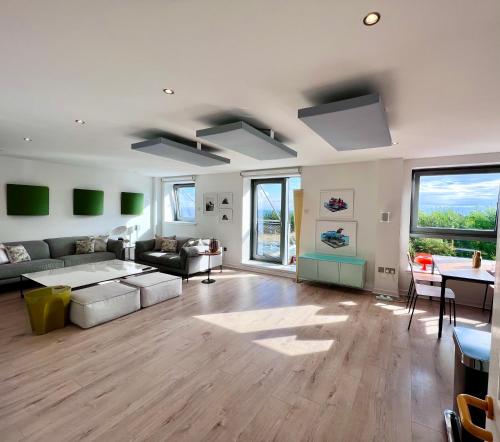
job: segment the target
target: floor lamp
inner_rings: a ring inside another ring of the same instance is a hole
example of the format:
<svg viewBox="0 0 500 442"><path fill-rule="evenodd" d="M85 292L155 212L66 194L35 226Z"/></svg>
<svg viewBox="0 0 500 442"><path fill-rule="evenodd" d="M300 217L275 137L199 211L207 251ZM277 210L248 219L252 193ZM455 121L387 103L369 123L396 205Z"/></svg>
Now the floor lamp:
<svg viewBox="0 0 500 442"><path fill-rule="evenodd" d="M296 282L299 282L299 260L301 233L302 214L303 208L303 189L294 190L294 211L295 225L296 247Z"/></svg>

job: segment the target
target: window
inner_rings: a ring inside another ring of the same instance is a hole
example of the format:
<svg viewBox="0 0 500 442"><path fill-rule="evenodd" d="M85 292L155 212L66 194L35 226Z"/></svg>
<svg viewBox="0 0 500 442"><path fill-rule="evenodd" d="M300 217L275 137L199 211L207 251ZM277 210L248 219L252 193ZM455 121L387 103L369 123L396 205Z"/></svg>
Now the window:
<svg viewBox="0 0 500 442"><path fill-rule="evenodd" d="M470 167L423 170L417 170L413 172L412 202L410 234L411 238L410 248L414 251L427 251L431 253L461 256L470 256L474 250L480 250L487 259L495 259L495 244L497 235L499 190L500 184L500 167Z"/></svg>
<svg viewBox="0 0 500 442"><path fill-rule="evenodd" d="M251 242L251 259L255 260L285 264L295 263L295 231L293 197L293 190L300 188L300 177L287 177L286 178L252 179L252 219Z"/></svg>
<svg viewBox="0 0 500 442"><path fill-rule="evenodd" d="M190 222L195 222L195 183L187 183L185 184L173 184L174 201L175 205L174 218L175 221Z"/></svg>

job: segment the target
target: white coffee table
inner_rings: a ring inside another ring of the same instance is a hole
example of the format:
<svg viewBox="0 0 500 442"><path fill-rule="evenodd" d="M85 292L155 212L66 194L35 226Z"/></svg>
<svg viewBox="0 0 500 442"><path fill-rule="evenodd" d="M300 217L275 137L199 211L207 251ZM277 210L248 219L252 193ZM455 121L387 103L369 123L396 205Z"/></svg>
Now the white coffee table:
<svg viewBox="0 0 500 442"><path fill-rule="evenodd" d="M33 281L43 286L49 286L64 285L69 286L74 290L91 286L103 282L122 278L133 275L149 273L158 271L158 269L153 267L139 264L129 261L116 260L111 260L73 266L31 273L21 274L21 293L23 296L23 290L22 286L23 278L29 280Z"/></svg>

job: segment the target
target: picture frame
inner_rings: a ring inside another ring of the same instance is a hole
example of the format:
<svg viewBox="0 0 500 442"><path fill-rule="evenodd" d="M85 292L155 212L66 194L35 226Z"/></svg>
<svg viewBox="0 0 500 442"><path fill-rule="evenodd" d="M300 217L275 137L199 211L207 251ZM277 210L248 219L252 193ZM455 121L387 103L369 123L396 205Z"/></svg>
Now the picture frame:
<svg viewBox="0 0 500 442"><path fill-rule="evenodd" d="M357 221L347 221L337 220L333 221L325 220L318 220L316 223L316 252L338 255L351 256L356 256L357 252Z"/></svg>
<svg viewBox="0 0 500 442"><path fill-rule="evenodd" d="M233 193L231 192L220 192L218 195L219 208L224 209L232 209L233 207Z"/></svg>
<svg viewBox="0 0 500 442"><path fill-rule="evenodd" d="M346 220L354 220L354 189L335 189L331 190L320 190L319 213L319 219Z"/></svg>
<svg viewBox="0 0 500 442"><path fill-rule="evenodd" d="M210 215L214 216L218 214L216 210L218 205L217 193L204 193L203 196L203 213L206 215Z"/></svg>
<svg viewBox="0 0 500 442"><path fill-rule="evenodd" d="M219 222L224 223L232 223L233 221L233 209L220 209L219 212Z"/></svg>

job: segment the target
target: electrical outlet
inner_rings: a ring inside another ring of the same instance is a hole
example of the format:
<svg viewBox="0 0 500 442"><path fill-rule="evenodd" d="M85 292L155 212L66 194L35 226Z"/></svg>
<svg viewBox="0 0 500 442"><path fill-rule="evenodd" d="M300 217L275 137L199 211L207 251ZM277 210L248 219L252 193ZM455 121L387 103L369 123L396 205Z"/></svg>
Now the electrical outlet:
<svg viewBox="0 0 500 442"><path fill-rule="evenodd" d="M388 274L390 273L390 268L385 267L387 268L385 268L385 273Z"/></svg>
<svg viewBox="0 0 500 442"><path fill-rule="evenodd" d="M385 273L388 274L395 274L395 268L391 268L387 267L385 269Z"/></svg>
<svg viewBox="0 0 500 442"><path fill-rule="evenodd" d="M228 248L227 250L227 247L223 247L223 251L226 252L227 252Z"/></svg>
<svg viewBox="0 0 500 442"><path fill-rule="evenodd" d="M380 273L384 273L385 270L384 267L378 267L378 272Z"/></svg>

